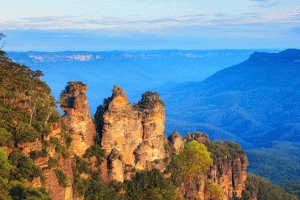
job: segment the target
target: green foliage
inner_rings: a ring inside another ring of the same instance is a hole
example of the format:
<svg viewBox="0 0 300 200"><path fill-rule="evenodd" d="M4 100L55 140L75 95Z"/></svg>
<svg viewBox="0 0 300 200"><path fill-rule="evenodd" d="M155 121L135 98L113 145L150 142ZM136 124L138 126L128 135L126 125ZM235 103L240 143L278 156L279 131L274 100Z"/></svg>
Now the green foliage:
<svg viewBox="0 0 300 200"><path fill-rule="evenodd" d="M12 134L9 132L4 128L0 128L0 146L6 146L13 147L13 145Z"/></svg>
<svg viewBox="0 0 300 200"><path fill-rule="evenodd" d="M16 128L15 137L16 138L14 138L17 143L24 142L34 142L36 138L41 139L41 137L39 133L38 133L36 129L34 129L31 125L24 123L20 123Z"/></svg>
<svg viewBox="0 0 300 200"><path fill-rule="evenodd" d="M182 152L181 152L176 156L175 157L175 162L178 162L182 169L182 173L191 179L198 176L203 172L207 172L210 168L213 162L212 158L210 157L211 153L207 150L207 147L203 144L199 144L199 143L195 141L191 141L191 142L185 144L185 146Z"/></svg>
<svg viewBox="0 0 300 200"><path fill-rule="evenodd" d="M64 188L69 187L68 182L67 184L68 180L68 179L66 175L63 171L58 169L54 169L54 171L55 173L60 186L62 186Z"/></svg>
<svg viewBox="0 0 300 200"><path fill-rule="evenodd" d="M66 132L63 132L61 133L64 138L64 140L67 148L68 150L71 145L72 140L73 140L71 136Z"/></svg>
<svg viewBox="0 0 300 200"><path fill-rule="evenodd" d="M75 196L79 197L83 197L87 186L88 185L88 181L82 178L81 178L80 174L76 173L78 172L73 171L73 178L74 176L73 185L73 192L75 195Z"/></svg>
<svg viewBox="0 0 300 200"><path fill-rule="evenodd" d="M11 175L15 180L26 179L30 181L34 180L33 179L38 177L42 175L39 167L34 164L34 163L29 157L22 154L16 151L15 151L11 153L8 158L10 162L13 166L15 166L14 170L11 173Z"/></svg>
<svg viewBox="0 0 300 200"><path fill-rule="evenodd" d="M84 172L86 174L90 174L92 172L90 168L91 163L87 161L85 161L81 158L79 156L75 155L76 167L75 166L76 171L80 173L80 174Z"/></svg>
<svg viewBox="0 0 300 200"><path fill-rule="evenodd" d="M45 123L44 121L37 121L34 119L32 123L32 127L34 127L34 129L40 134L38 135L45 134L50 134L50 125Z"/></svg>
<svg viewBox="0 0 300 200"><path fill-rule="evenodd" d="M48 123L59 122L61 119L62 118L59 112L55 110L56 111L53 111L48 120Z"/></svg>
<svg viewBox="0 0 300 200"><path fill-rule="evenodd" d="M55 148L55 151L59 153L65 158L69 158L70 155L67 149L65 149L67 148L59 144L57 144Z"/></svg>
<svg viewBox="0 0 300 200"><path fill-rule="evenodd" d="M84 193L85 200L112 200L110 199L119 200L124 199L120 193L118 192L118 188L113 187L116 185L112 184L106 184L102 183L100 179L95 179L95 178L89 180Z"/></svg>
<svg viewBox="0 0 300 200"><path fill-rule="evenodd" d="M48 151L47 153L46 149L43 149L39 151L37 150L30 152L30 157L33 161L34 160L40 157L47 157L48 155Z"/></svg>
<svg viewBox="0 0 300 200"><path fill-rule="evenodd" d="M6 158L6 154L4 150L1 147L0 149L0 177L7 178L10 174L11 170L15 169L14 168L8 161Z"/></svg>
<svg viewBox="0 0 300 200"><path fill-rule="evenodd" d="M95 145L87 149L83 157L86 158L90 158L94 156L97 158L97 166L100 166L101 162L102 163L105 156L105 149L101 149L101 146L99 144L95 144Z"/></svg>
<svg viewBox="0 0 300 200"><path fill-rule="evenodd" d="M50 157L49 155L48 166L50 169L58 167L59 163L59 161L51 156Z"/></svg>
<svg viewBox="0 0 300 200"><path fill-rule="evenodd" d="M273 142L270 147L266 148L261 148L251 149L247 150L247 157L250 163L246 170L257 175L262 176L266 178L272 182L276 184L280 184L291 181L295 181L299 180L300 170L300 155L299 157L300 148L286 142Z"/></svg>
<svg viewBox="0 0 300 200"><path fill-rule="evenodd" d="M56 137L52 137L51 135L50 139L50 143L57 145L59 145L59 139Z"/></svg>
<svg viewBox="0 0 300 200"><path fill-rule="evenodd" d="M179 194L176 190L175 186L171 184L170 180L165 178L162 173L158 170L155 170L151 171L146 171L138 172L132 180L126 180L123 187L125 188L126 192L125 197L128 199L162 199L160 200L167 199L179 199Z"/></svg>
<svg viewBox="0 0 300 200"><path fill-rule="evenodd" d="M257 175L248 174L247 179L245 185L245 190L243 191L241 200L247 200L251 199L256 196L258 200L272 199L281 200L297 200L297 197L291 195L285 192L283 188L270 182L262 177L256 176Z"/></svg>
<svg viewBox="0 0 300 200"><path fill-rule="evenodd" d="M223 200L225 196L221 187L221 186L216 183L209 183L207 187L206 186L206 190L209 196L209 198L216 200Z"/></svg>
<svg viewBox="0 0 300 200"><path fill-rule="evenodd" d="M299 200L300 198L300 180L298 181L292 182L288 182L281 185L285 190L287 192L290 194L291 194L298 197Z"/></svg>
<svg viewBox="0 0 300 200"><path fill-rule="evenodd" d="M16 123L29 123L30 119L30 114L26 112L17 111L9 110L9 108L6 108L1 105L0 106L0 125L1 127L6 129L9 132L13 134L15 131L16 127Z"/></svg>
<svg viewBox="0 0 300 200"><path fill-rule="evenodd" d="M29 187L20 182L16 181L11 181L7 179L4 179L0 177L0 199L7 200L22 200L20 199L27 200L51 200L48 195L45 189L46 188L37 188Z"/></svg>
<svg viewBox="0 0 300 200"><path fill-rule="evenodd" d="M229 141L223 141L217 142L213 141L207 144L206 144L208 149L211 153L211 157L212 157L215 164L218 160L219 159L227 159L229 160L237 158L240 154L245 154L245 151L241 149L240 145Z"/></svg>

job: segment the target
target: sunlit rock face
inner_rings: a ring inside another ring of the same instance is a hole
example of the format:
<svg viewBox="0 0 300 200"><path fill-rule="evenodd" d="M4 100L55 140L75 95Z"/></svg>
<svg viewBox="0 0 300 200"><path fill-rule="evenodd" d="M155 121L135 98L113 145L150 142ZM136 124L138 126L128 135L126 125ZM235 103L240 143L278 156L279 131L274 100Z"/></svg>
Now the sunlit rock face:
<svg viewBox="0 0 300 200"><path fill-rule="evenodd" d="M144 170L148 168L146 167L154 168L146 163L165 158L165 154L164 145L166 141L164 134L164 123L165 119L164 106L158 94L149 92L144 94L142 100L134 106L129 103L125 92L119 86L115 86L111 97L105 99L103 105L99 106L95 115L95 119L101 139L101 147L106 150L106 156L111 160L109 156L115 150L119 152L119 159L123 164L123 172L121 172L120 162L114 159L110 162L110 178L113 180L123 180L121 173L123 173L125 178L130 178L134 173L127 173L133 169ZM165 169L161 165L158 169Z"/></svg>
<svg viewBox="0 0 300 200"><path fill-rule="evenodd" d="M72 148L75 154L81 156L85 153L86 149L95 144L96 131L95 126L92 119L90 114L86 96L85 94L87 90L87 86L83 84L79 84L75 82L71 82L66 88L64 92L61 97L61 110L65 112L65 115L63 116L63 120L70 129L71 136L73 140L72 144Z"/></svg>

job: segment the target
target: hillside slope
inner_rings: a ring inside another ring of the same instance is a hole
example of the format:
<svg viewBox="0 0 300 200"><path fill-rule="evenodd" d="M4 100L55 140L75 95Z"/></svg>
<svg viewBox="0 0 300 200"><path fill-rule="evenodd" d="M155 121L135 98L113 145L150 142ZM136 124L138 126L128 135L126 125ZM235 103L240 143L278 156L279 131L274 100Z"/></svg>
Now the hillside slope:
<svg viewBox="0 0 300 200"><path fill-rule="evenodd" d="M300 50L294 49L290 49L277 53L262 53L256 52L252 54L248 60L237 65L222 70L216 73L204 81L184 84L170 89L166 89L159 91L163 99L168 106L166 108L166 120L167 134L173 130L179 130L182 134L199 130L204 130L213 139L221 140L222 134L227 139L239 142L246 149L261 148L274 148L269 142L287 142L294 147L299 147L300 140L299 135L300 96L299 89L300 83L299 79L300 73ZM250 166L254 170L258 165L250 158ZM273 163L275 168L280 167L275 163ZM285 159L293 159L288 155ZM298 174L298 169L293 173ZM265 175L270 178L272 176Z"/></svg>

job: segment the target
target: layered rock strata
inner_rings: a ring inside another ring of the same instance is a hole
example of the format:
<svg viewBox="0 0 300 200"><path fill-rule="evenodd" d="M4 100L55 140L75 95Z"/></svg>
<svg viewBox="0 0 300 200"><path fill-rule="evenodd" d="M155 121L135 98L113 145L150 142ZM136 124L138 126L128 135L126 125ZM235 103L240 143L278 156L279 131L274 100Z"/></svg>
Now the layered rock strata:
<svg viewBox="0 0 300 200"><path fill-rule="evenodd" d="M112 92L113 92L112 96L104 100L104 103L98 107L95 117L97 128L101 136L101 147L106 150L107 164L108 171L110 175L110 180L120 181L124 181L124 177L128 179L135 173L129 173L136 170L143 170L156 167L148 164L166 157L164 147L166 140L164 133L164 126L165 116L163 103L157 93L145 93L141 101L133 107L128 101L128 99L125 93L119 86L115 86ZM160 165L157 168L162 170L164 167ZM118 159L114 156L118 151Z"/></svg>
<svg viewBox="0 0 300 200"><path fill-rule="evenodd" d="M61 97L61 110L66 113L63 117L63 120L70 129L71 136L73 140L72 144L72 148L75 154L81 156L85 153L86 149L94 145L95 144L96 130L92 118L90 114L86 96L85 94L87 90L87 86L83 84L75 82L70 82L63 93Z"/></svg>

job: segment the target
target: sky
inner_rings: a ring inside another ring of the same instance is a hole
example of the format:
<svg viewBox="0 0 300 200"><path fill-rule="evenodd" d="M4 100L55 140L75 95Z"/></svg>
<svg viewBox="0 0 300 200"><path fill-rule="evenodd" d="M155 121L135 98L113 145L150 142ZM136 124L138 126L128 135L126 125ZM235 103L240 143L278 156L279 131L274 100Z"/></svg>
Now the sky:
<svg viewBox="0 0 300 200"><path fill-rule="evenodd" d="M0 32L7 36L1 40L7 43L3 49L7 51L94 51L127 50L170 49L182 49L186 50L197 49L276 49L299 48L300 25L300 0L211 0L207 1L191 0L100 0L96 1L58 0L47 1L35 0L12 0L1 3L0 11Z"/></svg>

